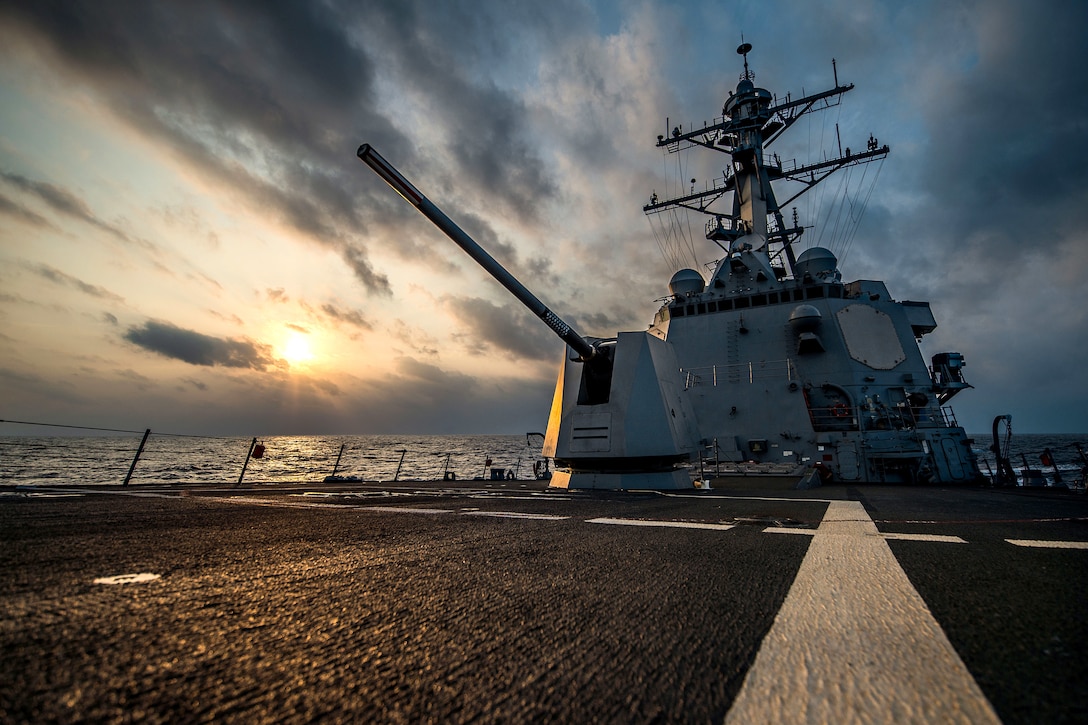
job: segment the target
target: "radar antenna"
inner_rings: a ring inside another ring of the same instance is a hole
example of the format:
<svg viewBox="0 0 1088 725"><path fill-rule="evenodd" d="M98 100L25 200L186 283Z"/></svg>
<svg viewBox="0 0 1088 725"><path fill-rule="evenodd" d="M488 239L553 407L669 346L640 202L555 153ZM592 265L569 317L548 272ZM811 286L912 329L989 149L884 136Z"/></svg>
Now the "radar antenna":
<svg viewBox="0 0 1088 725"><path fill-rule="evenodd" d="M740 79L750 81L754 80L754 74L749 69L747 58L747 54L752 50L752 44L744 42L737 48L737 53L743 56L744 60L744 72Z"/></svg>

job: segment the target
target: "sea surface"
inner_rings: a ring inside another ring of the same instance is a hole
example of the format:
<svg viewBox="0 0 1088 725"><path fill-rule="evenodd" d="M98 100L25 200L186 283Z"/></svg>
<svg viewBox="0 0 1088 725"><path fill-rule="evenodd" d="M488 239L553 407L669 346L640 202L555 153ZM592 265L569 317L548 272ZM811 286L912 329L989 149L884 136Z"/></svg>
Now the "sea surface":
<svg viewBox="0 0 1088 725"><path fill-rule="evenodd" d="M133 470L129 485L172 483L238 483L244 472L245 483L321 482L327 475L353 476L368 481L442 480L448 473L459 480L490 477L492 470L502 469L502 477L534 478L533 465L540 457L542 438L535 435L529 448L526 435L426 436L402 435L341 436L275 436L258 439L264 447L262 458L247 457L254 439L160 435L152 434L148 439ZM76 485L122 484L133 463L143 435L128 436L34 437L0 436L0 484L15 485L69 484Z"/></svg>
<svg viewBox="0 0 1088 725"><path fill-rule="evenodd" d="M448 475L461 480L490 479L493 471L503 478L533 479L534 465L541 461L541 436L511 435L463 435L275 436L258 439L264 447L263 457L246 459L254 439L151 434L133 467L142 434L103 436L0 436L0 485L98 485L123 483L131 467L130 485L204 483L237 484L242 477L249 483L293 483L320 482L331 473L371 481L441 480ZM1019 477L1025 467L1040 470L1050 486L1055 483L1054 468L1041 463L1042 452L1049 448L1064 484L1082 480L1083 462L1076 451L1078 443L1088 451L1088 434L1033 435L1022 434L1012 436L1010 459ZM990 434L976 434L973 447L984 475L996 470Z"/></svg>

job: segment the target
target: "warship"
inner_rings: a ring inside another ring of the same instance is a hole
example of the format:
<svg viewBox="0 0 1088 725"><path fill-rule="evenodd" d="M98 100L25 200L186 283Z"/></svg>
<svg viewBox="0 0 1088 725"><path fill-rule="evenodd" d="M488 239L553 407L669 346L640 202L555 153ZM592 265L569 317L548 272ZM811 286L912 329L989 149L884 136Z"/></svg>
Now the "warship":
<svg viewBox="0 0 1088 725"><path fill-rule="evenodd" d="M765 151L805 115L837 105L853 84L840 85L833 60L834 87L821 92L782 100L756 85L747 60L752 45L742 43L743 73L716 120L694 131L677 126L656 141L667 154L699 150L724 153L729 165L707 189L665 199L653 194L643 210L648 216L676 209L706 215L705 236L721 255L702 272L682 267L670 279L666 298L646 331L621 332L610 338L583 337L550 310L368 144L361 145L357 156L469 254L567 344L552 403L542 454L555 462L550 485L563 488L649 489L690 488L705 481L705 462L745 464L752 470L792 471L801 487L829 483L964 484L982 481L972 444L947 403L970 386L963 377L964 355L952 351L935 354L927 365L920 348L921 338L938 327L928 302L896 300L881 280L843 282L836 255L823 245L796 251L805 228L798 224L796 206L788 224L782 210L837 171L887 157L891 149L870 135L863 152L846 149L812 164L787 163ZM801 189L780 203L774 188L788 182Z"/></svg>

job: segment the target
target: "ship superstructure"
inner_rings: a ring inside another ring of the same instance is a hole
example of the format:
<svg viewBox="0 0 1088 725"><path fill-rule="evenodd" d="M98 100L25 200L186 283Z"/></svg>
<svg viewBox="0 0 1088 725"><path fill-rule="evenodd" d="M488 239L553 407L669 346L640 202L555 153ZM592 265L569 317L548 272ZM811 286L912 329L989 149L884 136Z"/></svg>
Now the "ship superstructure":
<svg viewBox="0 0 1088 725"><path fill-rule="evenodd" d="M946 404L959 391L969 387L963 376L964 357L955 351L934 355L931 368L923 358L917 341L937 327L928 302L896 301L882 281L866 280L843 283L836 256L829 249L815 245L795 255L794 245L804 229L786 221L781 209L839 169L884 158L891 150L870 136L864 152L845 152L809 165L785 165L765 150L805 113L835 104L854 86L838 84L823 92L777 103L770 92L756 86L748 66L749 44L743 44L744 71L716 123L688 133L677 127L657 142L670 153L702 148L725 153L730 165L713 188L670 199L651 198L646 214L681 208L707 215L706 237L724 251L706 280L697 269L681 269L671 277L668 297L648 330L674 349L703 450L712 445L717 460L812 464L829 480L883 482L971 482L980 474L967 437ZM801 190L780 205L773 189L778 181L800 182ZM732 208L724 212L717 203L731 196Z"/></svg>
<svg viewBox="0 0 1088 725"><path fill-rule="evenodd" d="M768 159L764 150L808 112L832 106L853 86L836 84L831 90L782 102L755 84L746 57L752 46L743 43L744 73L716 122L686 133L679 125L657 141L669 153L703 148L727 154L730 166L709 189L665 200L652 196L646 214L683 209L707 215L706 237L724 252L706 279L696 268L682 268L671 277L668 296L647 331L623 332L612 338L584 338L549 309L367 143L359 148L360 159L445 233L567 344L551 408L542 454L555 460L552 486L576 488L654 489L691 487L693 473L702 478L706 460L790 470L808 485L821 482L969 483L981 478L970 442L946 403L965 387L963 356L953 351L935 355L928 367L917 341L937 327L928 303L894 300L883 282L866 280L844 283L833 251L814 245L795 255L794 244L803 232L794 213L788 226L781 210L835 171L885 157L890 151L870 136L864 152L845 151L811 165L783 164L776 155ZM782 180L800 183L801 191L779 203L773 186ZM732 197L732 209L722 212L718 202Z"/></svg>

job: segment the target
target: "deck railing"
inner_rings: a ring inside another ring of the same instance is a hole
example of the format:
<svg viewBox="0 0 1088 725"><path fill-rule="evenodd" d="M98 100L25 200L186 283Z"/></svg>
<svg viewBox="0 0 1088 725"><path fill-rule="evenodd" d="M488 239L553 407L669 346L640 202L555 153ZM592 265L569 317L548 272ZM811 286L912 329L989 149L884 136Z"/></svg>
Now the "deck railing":
<svg viewBox="0 0 1088 725"><path fill-rule="evenodd" d="M763 361L750 361L745 363L721 364L690 368L681 368L685 383L685 390L701 385L708 385L716 387L719 383L734 383L746 381L750 383L765 379L784 379L791 382L797 378L795 366L791 358L781 360Z"/></svg>

